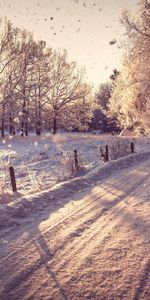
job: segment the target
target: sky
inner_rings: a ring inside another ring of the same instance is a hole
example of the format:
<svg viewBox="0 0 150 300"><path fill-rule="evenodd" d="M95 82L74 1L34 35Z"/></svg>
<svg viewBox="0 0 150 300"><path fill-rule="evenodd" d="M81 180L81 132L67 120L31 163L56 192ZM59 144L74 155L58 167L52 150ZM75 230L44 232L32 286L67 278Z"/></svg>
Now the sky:
<svg viewBox="0 0 150 300"><path fill-rule="evenodd" d="M121 61L124 50L120 46L124 36L124 31L120 23L120 17L123 10L127 8L131 10L135 16L138 8L137 4L139 0L9 0L0 0L0 17L7 17L16 26L27 29L32 32L36 40L46 40L48 46L57 49L65 48L68 52L68 57L70 61L76 61L79 66L85 66L86 70L86 78L97 88L100 84L100 83L108 81L113 69L121 67ZM110 45L111 40L116 40L116 44Z"/></svg>

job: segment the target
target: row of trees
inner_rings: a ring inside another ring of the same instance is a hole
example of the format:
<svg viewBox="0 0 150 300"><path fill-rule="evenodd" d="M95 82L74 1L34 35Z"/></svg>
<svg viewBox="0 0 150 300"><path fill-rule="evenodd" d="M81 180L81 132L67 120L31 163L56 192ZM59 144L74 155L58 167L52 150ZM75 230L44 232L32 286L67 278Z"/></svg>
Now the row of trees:
<svg viewBox="0 0 150 300"><path fill-rule="evenodd" d="M120 127L118 122L116 116L112 116L110 110L110 100L112 96L116 83L116 81L120 73L117 69L114 69L112 74L110 75L110 79L108 82L100 84L98 91L96 92L95 99L95 107L93 113L92 124L91 124L94 129L99 129L103 132L109 132L113 133L118 132L120 131Z"/></svg>
<svg viewBox="0 0 150 300"><path fill-rule="evenodd" d="M150 3L146 0L141 0L139 4L139 9L137 17L133 17L128 10L123 12L121 21L126 30L126 38L125 42L126 52L124 56L122 67L120 71L114 70L112 75L110 77L110 81L104 84L101 84L96 96L97 105L98 104L94 119L96 126L100 126L98 123L98 118L102 120L101 125L106 131L116 131L127 128L138 134L150 134Z"/></svg>
<svg viewBox="0 0 150 300"><path fill-rule="evenodd" d="M23 30L13 27L11 23L6 20L0 22L0 122L1 134L4 138L5 129L9 130L9 134L15 134L16 130L20 130L22 136L28 135L29 129L35 129L37 135L41 134L42 129L50 129L55 134L58 127L73 130L101 129L101 131L117 131L123 128L130 128L140 133L150 133L150 127L150 53L150 3L146 0L140 0L139 13L136 19L132 17L128 11L124 11L122 17L122 22L126 29L126 45L128 50L125 55L122 67L119 72L115 69L110 77L110 81L100 85L99 91L94 96L90 85L85 82L84 77L85 70L77 67L76 62L68 62L66 50L56 51L46 46L46 42L42 41L36 42L31 34Z"/></svg>
<svg viewBox="0 0 150 300"><path fill-rule="evenodd" d="M35 129L37 135L40 135L43 128L48 129L52 129L55 135L58 126L68 129L77 129L81 130L86 129L91 119L92 113L92 101L93 99L91 86L84 81L84 69L78 68L75 62L68 62L66 50L56 51L46 46L46 42L42 41L36 42L31 34L26 31L14 27L9 21L5 20L0 22L0 108L1 134L4 138L6 128L10 134L15 134L16 130L20 130L22 136L28 135L29 129Z"/></svg>
<svg viewBox="0 0 150 300"><path fill-rule="evenodd" d="M123 65L119 75L115 82L115 86L113 90L112 96L109 102L109 109L112 116L117 118L122 127L126 128L130 128L138 133L150 133L150 2L145 0L141 0L139 4L139 12L137 18L131 16L129 11L124 11L122 18L122 22L126 29L126 36L127 34L126 45L128 50L124 59Z"/></svg>

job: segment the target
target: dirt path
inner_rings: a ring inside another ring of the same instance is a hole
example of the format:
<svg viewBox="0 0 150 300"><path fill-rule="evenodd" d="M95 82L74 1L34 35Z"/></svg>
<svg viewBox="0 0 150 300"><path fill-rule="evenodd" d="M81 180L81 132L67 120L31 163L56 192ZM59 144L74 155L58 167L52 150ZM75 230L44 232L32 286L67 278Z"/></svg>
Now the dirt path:
<svg viewBox="0 0 150 300"><path fill-rule="evenodd" d="M136 300L150 300L150 160L136 168L122 171L117 175L108 179L100 185L94 186L85 193L79 193L73 198L69 198L64 207L60 207L51 214L48 207L42 211L37 212L24 220L20 226L12 228L7 231L1 232L0 251L0 300L25 300L29 299L42 300L79 300L86 299L101 300L99 299L115 300L119 299Z"/></svg>

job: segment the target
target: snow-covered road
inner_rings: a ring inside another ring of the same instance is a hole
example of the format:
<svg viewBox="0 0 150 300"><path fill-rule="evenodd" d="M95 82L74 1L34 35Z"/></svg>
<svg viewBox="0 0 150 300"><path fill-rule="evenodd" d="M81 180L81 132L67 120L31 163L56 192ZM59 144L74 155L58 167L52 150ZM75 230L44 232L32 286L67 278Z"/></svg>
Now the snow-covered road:
<svg viewBox="0 0 150 300"><path fill-rule="evenodd" d="M89 187L61 201L61 196L53 208L49 205L39 211L33 212L21 222L19 226L5 228L0 231L0 300L53 300L81 300L85 299L102 300L150 300L150 159L138 166L123 170L98 184Z"/></svg>

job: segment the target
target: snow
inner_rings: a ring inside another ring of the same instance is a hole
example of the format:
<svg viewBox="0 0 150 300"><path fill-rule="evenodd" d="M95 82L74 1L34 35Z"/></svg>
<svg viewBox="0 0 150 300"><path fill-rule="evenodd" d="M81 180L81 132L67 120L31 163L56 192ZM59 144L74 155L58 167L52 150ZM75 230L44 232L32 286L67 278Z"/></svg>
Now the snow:
<svg viewBox="0 0 150 300"><path fill-rule="evenodd" d="M97 162L99 162L97 149L99 144L103 142L102 140L98 140L95 138L88 140L86 135L79 135L73 134L53 137L47 134L41 137L35 137L35 136L20 138L22 137L8 137L0 142L0 154L1 168L3 172L1 172L0 177L1 182L5 181L5 191L7 187L7 192L10 192L10 182L8 170L8 165L11 164L14 166L18 188L18 192L25 195L38 191L47 189L53 186L59 181L63 181L64 178L70 176L69 171L65 167L63 163L65 163L65 158L72 156L73 158L73 150L77 148L80 159L84 165L85 169L89 170L94 167ZM5 180L5 175L6 177L6 183Z"/></svg>
<svg viewBox="0 0 150 300"><path fill-rule="evenodd" d="M150 152L143 152L148 149L149 142L148 139L142 139L134 140L136 147L136 153L120 159L106 163L101 162L98 154L100 145L105 145L111 137L105 136L95 136L87 134L64 134L53 137L50 135L46 135L43 137L38 137L33 136L25 138L16 137L11 140L11 147L8 147L10 144L9 137L5 142L1 144L1 159L2 165L6 170L7 161L14 164L18 189L17 193L12 193L8 184L10 179L8 175L6 178L7 191L0 194L0 228L3 228L20 224L20 219L24 218L31 214L44 209L50 205L53 209L57 203L58 199L63 202L67 198L79 192L79 193L90 188L90 187L100 183L110 176L115 176L122 169L127 169L139 164L150 158ZM60 157L64 159L65 155L69 157L73 152L74 149L78 149L78 153L82 159L84 155L84 166L74 179L68 173L65 177L65 170L62 169L67 167L61 163ZM45 157L41 158L41 153ZM5 174L7 175L8 169ZM62 180L60 179L62 175Z"/></svg>
<svg viewBox="0 0 150 300"><path fill-rule="evenodd" d="M149 174L150 166L150 153L143 152L98 166L83 176L53 186L50 190L34 194L7 205L11 216L10 223L14 222L13 226L0 229L0 300L32 299L41 300L57 300L62 299L73 300L86 299L101 300L105 299L110 300L116 299L121 300L129 299L134 300L150 300L150 279L149 275L150 267L149 245L150 241L150 203L149 199L150 191L150 178ZM2 205L4 216L6 206ZM26 216L23 214L26 208ZM21 218L19 212L23 212ZM18 207L18 216L16 209Z"/></svg>
<svg viewBox="0 0 150 300"><path fill-rule="evenodd" d="M0 169L0 178L6 185L1 184L0 213L0 300L25 300L29 299L44 300L80 300L90 299L97 300L129 299L138 300L150 300L150 279L149 275L150 265L149 247L150 237L150 203L149 199L150 191L150 178L149 174L150 166L149 138L134 139L136 153L119 159L105 163L99 160L99 146L105 144L111 137L86 134L64 134L54 137L47 135L40 137L31 136L23 139L19 137L11 138L7 137L0 145L1 164ZM69 176L65 178L66 165L61 163L61 159L73 155L73 149L77 149L80 156L84 161L84 169L73 178ZM18 189L17 193L11 193L9 182L8 169L9 164L14 164Z"/></svg>
<svg viewBox="0 0 150 300"><path fill-rule="evenodd" d="M57 183L65 180L71 178L71 164L68 160L70 157L72 161L74 148L78 150L78 154L82 167L83 174L87 173L98 165L103 165L99 158L99 146L105 144L111 137L101 135L97 136L90 134L68 134L70 133L53 136L47 133L41 137L32 136L22 138L18 136L16 137L9 136L0 141L0 188L1 190L5 189L5 193L10 193L10 202L12 198L11 193L10 179L8 167L10 164L14 166L16 177L18 191L18 195L16 197L20 197L19 195L29 195L41 191L46 190L53 186ZM149 141L146 137L146 139L135 140L136 148L137 146L136 152L149 151ZM5 202L1 198L0 203Z"/></svg>

